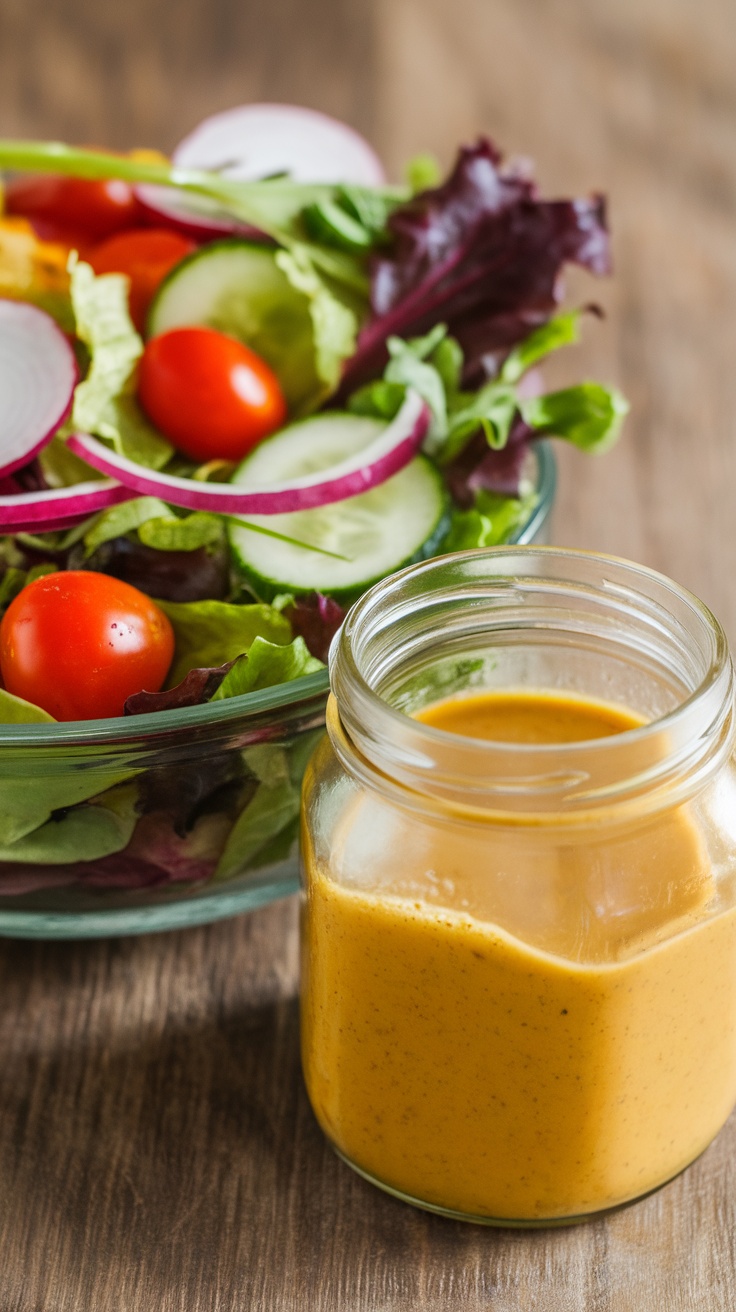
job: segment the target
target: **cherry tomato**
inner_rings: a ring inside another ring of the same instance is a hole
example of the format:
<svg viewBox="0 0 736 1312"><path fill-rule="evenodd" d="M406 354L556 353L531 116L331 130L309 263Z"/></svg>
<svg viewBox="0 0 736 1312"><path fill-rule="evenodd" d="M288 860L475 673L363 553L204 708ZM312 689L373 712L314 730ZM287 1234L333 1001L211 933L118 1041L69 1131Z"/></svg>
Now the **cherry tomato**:
<svg viewBox="0 0 736 1312"><path fill-rule="evenodd" d="M89 261L97 274L116 272L126 274L130 280L129 304L132 320L140 332L144 331L147 312L154 293L167 273L188 254L197 248L195 242L168 229L134 229L116 234L90 251Z"/></svg>
<svg viewBox="0 0 736 1312"><path fill-rule="evenodd" d="M0 624L0 670L6 691L39 705L60 722L122 715L126 697L142 690L159 691L166 677L174 654L174 634L168 618L144 593L121 581L93 571L68 571L45 575L25 587L10 604Z"/></svg>
<svg viewBox="0 0 736 1312"><path fill-rule="evenodd" d="M149 340L139 365L138 397L149 417L184 454L197 461L216 459L239 460L263 438L281 426L286 419L287 407L279 382L269 366L249 348L223 333L206 327L175 328Z"/></svg>
<svg viewBox="0 0 736 1312"><path fill-rule="evenodd" d="M141 224L144 213L130 185L120 180L97 181L50 174L17 177L8 184L5 191L5 209L7 213L29 218L41 239L63 241L70 245L99 241L116 232Z"/></svg>

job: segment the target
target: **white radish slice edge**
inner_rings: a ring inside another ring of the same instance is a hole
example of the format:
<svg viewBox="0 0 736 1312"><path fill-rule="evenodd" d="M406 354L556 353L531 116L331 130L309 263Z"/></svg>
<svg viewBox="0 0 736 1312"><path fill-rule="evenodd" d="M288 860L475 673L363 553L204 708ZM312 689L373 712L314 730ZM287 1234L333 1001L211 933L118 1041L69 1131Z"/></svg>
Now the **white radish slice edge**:
<svg viewBox="0 0 736 1312"><path fill-rule="evenodd" d="M28 463L51 438L70 413L78 374L76 359L71 345L55 321L44 311L28 303L0 298L0 476L6 475Z"/></svg>
<svg viewBox="0 0 736 1312"><path fill-rule="evenodd" d="M154 495L171 504L190 509L215 511L226 515L277 514L319 507L358 495L384 482L410 462L419 448L429 426L429 410L420 396L410 389L398 414L363 450L329 469L269 486L239 490L232 484L209 484L148 469L117 454L89 434L73 434L66 440L70 450L98 470L125 485L139 495Z"/></svg>
<svg viewBox="0 0 736 1312"><path fill-rule="evenodd" d="M351 183L378 187L387 181L382 163L370 145L353 128L317 111L293 105L256 103L239 106L206 119L176 147L172 157L173 163L184 168L218 172L229 179L251 181L283 173L298 182ZM254 230L230 217L214 201L162 187L140 185L135 193L146 209L191 236L205 239L236 232L252 234Z"/></svg>

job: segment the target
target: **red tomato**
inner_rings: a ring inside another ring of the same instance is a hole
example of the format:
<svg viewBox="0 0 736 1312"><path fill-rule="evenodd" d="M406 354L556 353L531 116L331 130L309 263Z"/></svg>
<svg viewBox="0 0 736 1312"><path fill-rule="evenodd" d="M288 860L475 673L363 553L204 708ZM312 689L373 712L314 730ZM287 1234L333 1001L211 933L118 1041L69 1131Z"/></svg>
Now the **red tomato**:
<svg viewBox="0 0 736 1312"><path fill-rule="evenodd" d="M122 715L126 697L142 690L157 691L162 687L173 658L174 634L167 616L141 591L119 580L91 571L65 571L43 576L24 588L9 606L0 624L0 670L6 691L39 705L59 721L81 720Z"/></svg>
<svg viewBox="0 0 736 1312"><path fill-rule="evenodd" d="M21 176L8 183L5 192L6 213L29 218L41 239L62 241L71 245L100 240L114 233L141 223L144 213L130 185L119 180L97 181L51 174L35 176Z"/></svg>
<svg viewBox="0 0 736 1312"><path fill-rule="evenodd" d="M197 248L195 242L171 230L151 228L126 231L112 236L91 251L89 261L97 274L116 272L126 274L130 280L129 304L133 322L140 332L144 331L147 312L154 293L167 273L188 254Z"/></svg>
<svg viewBox="0 0 736 1312"><path fill-rule="evenodd" d="M149 417L184 454L197 461L216 459L239 460L263 438L280 427L286 419L287 407L279 382L269 366L250 349L229 336L208 327L175 328L149 340L139 365L138 397Z"/></svg>

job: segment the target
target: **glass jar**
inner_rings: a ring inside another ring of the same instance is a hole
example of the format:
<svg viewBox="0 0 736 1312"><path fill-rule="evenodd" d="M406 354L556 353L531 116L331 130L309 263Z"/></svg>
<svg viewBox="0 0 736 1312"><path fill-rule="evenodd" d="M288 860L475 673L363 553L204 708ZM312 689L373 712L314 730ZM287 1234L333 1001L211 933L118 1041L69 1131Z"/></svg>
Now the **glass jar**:
<svg viewBox="0 0 736 1312"><path fill-rule="evenodd" d="M410 568L374 587L351 611L332 649L328 733L306 772L303 799L303 1063L307 1087L318 1121L340 1155L365 1177L409 1202L459 1218L505 1225L546 1225L582 1219L641 1197L671 1179L706 1148L736 1102L736 781L732 668L724 633L705 605L669 580L635 564L579 552L518 546L463 553ZM413 713L450 696L521 688L589 698L628 709L641 725L610 737L559 745L481 741L423 724Z"/></svg>

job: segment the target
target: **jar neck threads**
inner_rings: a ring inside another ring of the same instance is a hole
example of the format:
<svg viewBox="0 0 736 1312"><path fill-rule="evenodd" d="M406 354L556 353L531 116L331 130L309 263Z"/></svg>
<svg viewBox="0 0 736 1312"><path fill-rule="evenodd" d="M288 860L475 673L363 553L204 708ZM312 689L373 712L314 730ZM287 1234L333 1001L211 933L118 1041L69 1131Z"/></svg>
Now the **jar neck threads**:
<svg viewBox="0 0 736 1312"><path fill-rule="evenodd" d="M570 820L608 806L630 804L638 810L673 804L698 790L733 749L733 676L727 641L718 621L693 595L661 575L632 563L591 553L534 547L511 547L460 553L413 566L374 587L354 606L332 648L329 671L335 703L327 723L339 756L353 756L352 769L383 775L385 786L444 803L497 813L566 813ZM578 694L627 707L645 721L642 727L586 743L531 745L462 738L419 722L411 713L432 702L456 694L521 688Z"/></svg>

